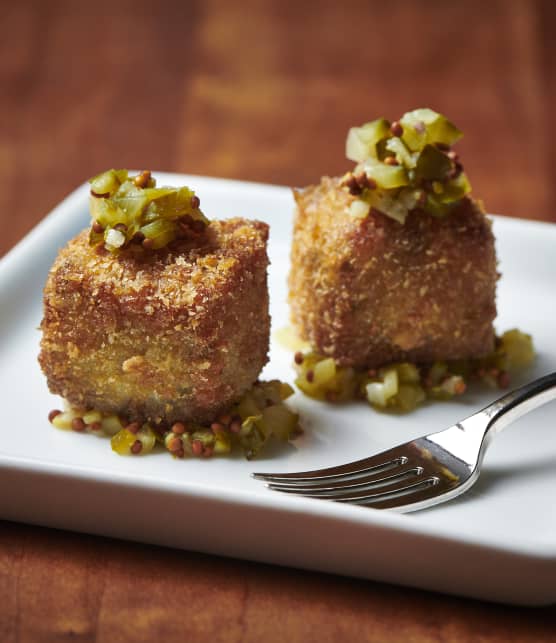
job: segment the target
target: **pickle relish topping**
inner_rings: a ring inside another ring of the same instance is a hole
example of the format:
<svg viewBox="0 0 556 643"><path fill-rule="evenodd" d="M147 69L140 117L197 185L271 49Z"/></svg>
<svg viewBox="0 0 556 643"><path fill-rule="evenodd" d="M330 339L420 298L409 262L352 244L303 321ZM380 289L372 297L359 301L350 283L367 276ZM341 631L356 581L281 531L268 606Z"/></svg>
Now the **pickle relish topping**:
<svg viewBox="0 0 556 643"><path fill-rule="evenodd" d="M294 364L297 375L295 385L309 397L328 402L344 402L356 399L364 399L375 409L386 411L410 412L428 400L449 400L464 393L469 383L475 381L493 388L506 389L510 384L512 375L530 365L534 361L535 353L531 336L516 329L512 329L497 337L495 349L485 357L420 364L405 362L390 364L378 369L360 370L338 365L333 358L320 355L314 352L295 352Z"/></svg>
<svg viewBox="0 0 556 643"><path fill-rule="evenodd" d="M375 209L403 224L409 212L417 208L438 218L447 215L460 200L472 190L456 153L450 148L463 134L444 116L428 108L421 108L405 113L399 121L391 122L383 118L350 129L346 140L346 156L357 164L354 170L343 176L342 186L357 198L350 207L350 213L357 218L365 218L371 209Z"/></svg>
<svg viewBox="0 0 556 643"><path fill-rule="evenodd" d="M249 460L257 456L272 438L286 443L298 436L302 431L299 422L299 416L283 402L295 392L289 385L278 380L257 381L228 412L222 413L210 424L185 421L166 425L157 425L147 422L143 423L132 421L114 414L108 414L95 410L79 409L68 404L65 411L55 410L50 412L48 418L52 425L60 429L94 433L110 437L112 450L121 455L143 455L149 453L159 444L177 458L196 457L206 458L230 454L234 447L238 447Z"/></svg>
<svg viewBox="0 0 556 643"><path fill-rule="evenodd" d="M89 238L90 244L114 253L129 248L135 251L160 249L177 240L195 238L203 233L208 221L200 209L200 201L193 191L187 187L176 188L170 187L156 187L156 182L149 171L144 171L135 176L130 176L127 169L116 170L111 169L90 179L91 188L90 207L92 222Z"/></svg>

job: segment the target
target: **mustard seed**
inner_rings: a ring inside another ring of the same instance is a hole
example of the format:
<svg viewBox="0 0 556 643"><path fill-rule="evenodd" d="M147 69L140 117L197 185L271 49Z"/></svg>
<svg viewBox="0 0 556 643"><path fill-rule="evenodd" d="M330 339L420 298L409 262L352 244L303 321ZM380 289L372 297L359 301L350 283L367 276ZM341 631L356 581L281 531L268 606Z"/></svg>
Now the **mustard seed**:
<svg viewBox="0 0 556 643"><path fill-rule="evenodd" d="M142 442L139 440L135 440L130 449L133 454L139 454L141 451L143 447Z"/></svg>
<svg viewBox="0 0 556 643"><path fill-rule="evenodd" d="M57 409L53 409L55 410L50 411L48 415L48 419L51 423L53 421L55 417L56 417L62 413L63 412Z"/></svg>
<svg viewBox="0 0 556 643"><path fill-rule="evenodd" d="M146 170L137 175L134 179L134 183L137 187L141 188L145 188L149 184L151 177L151 172Z"/></svg>
<svg viewBox="0 0 556 643"><path fill-rule="evenodd" d="M183 448L182 442L180 438L172 438L168 443L167 447L170 452L175 453L179 451L179 450Z"/></svg>
<svg viewBox="0 0 556 643"><path fill-rule="evenodd" d="M361 193L361 187L359 186L355 177L351 172L346 177L342 182L342 187L346 187L348 189L349 193L355 196Z"/></svg>
<svg viewBox="0 0 556 643"><path fill-rule="evenodd" d="M72 430L73 430L77 432L81 432L85 430L86 426L85 422L84 422L83 418L79 417L77 417L72 419L71 426Z"/></svg>
<svg viewBox="0 0 556 643"><path fill-rule="evenodd" d="M403 128L399 121L394 121L391 125L391 131L393 135L397 137L401 137L403 134Z"/></svg>
<svg viewBox="0 0 556 643"><path fill-rule="evenodd" d="M230 425L229 428L231 432L236 433L236 434L240 432L241 428L241 421L239 420L233 420Z"/></svg>
<svg viewBox="0 0 556 643"><path fill-rule="evenodd" d="M177 422L172 425L171 429L173 433L180 435L184 433L186 429L184 424L180 422Z"/></svg>
<svg viewBox="0 0 556 643"><path fill-rule="evenodd" d="M360 172L360 173L354 176L355 180L357 184L362 190L366 188L368 180L367 176L365 172Z"/></svg>

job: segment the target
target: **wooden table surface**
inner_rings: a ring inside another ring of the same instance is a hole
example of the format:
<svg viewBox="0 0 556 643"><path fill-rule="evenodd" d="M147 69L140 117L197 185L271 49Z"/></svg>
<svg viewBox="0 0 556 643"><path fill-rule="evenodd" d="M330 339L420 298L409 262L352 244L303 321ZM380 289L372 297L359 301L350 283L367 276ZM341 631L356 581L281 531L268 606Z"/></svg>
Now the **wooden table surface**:
<svg viewBox="0 0 556 643"><path fill-rule="evenodd" d="M475 190L491 212L556 222L556 149L554 136L556 36L556 4L549 0L474 0L447 2L443 0L368 2L251 0L247 2L133 0L96 2L23 0L3 4L0 50L0 255L7 251L65 195L88 177L108 167L150 168L299 186L348 169L343 150L347 128L380 115L395 117L415 106L430 106L449 115L467 135L458 147ZM73 640L210 641L556 641L556 607L529 609L495 605L381 584L8 523L0 523L0 642Z"/></svg>

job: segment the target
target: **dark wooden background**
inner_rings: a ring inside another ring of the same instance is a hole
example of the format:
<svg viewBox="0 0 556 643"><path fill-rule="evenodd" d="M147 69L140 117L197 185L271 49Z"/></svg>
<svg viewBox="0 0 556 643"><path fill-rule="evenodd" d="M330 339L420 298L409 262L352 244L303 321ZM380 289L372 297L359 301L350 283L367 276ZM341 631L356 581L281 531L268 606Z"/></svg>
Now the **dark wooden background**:
<svg viewBox="0 0 556 643"><path fill-rule="evenodd" d="M0 3L0 256L14 244L67 193L89 176L109 167L151 168L299 186L349 168L343 150L347 128L380 115L394 118L413 106L430 106L447 114L466 134L459 147L476 195L483 199L489 212L556 222L555 120L556 4L550 0L398 0L357 2L285 0L215 1L77 1L22 0ZM210 641L556 641L556 608L530 609L505 607L361 581L237 561L7 523L0 524L0 642L77 640Z"/></svg>

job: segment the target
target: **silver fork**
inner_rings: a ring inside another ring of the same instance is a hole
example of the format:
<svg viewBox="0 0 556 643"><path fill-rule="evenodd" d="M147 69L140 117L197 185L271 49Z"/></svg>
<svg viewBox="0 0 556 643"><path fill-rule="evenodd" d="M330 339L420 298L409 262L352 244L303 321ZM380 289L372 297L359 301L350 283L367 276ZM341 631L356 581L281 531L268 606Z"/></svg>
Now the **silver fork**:
<svg viewBox="0 0 556 643"><path fill-rule="evenodd" d="M445 430L418 438L364 459L338 466L317 470L293 473L252 473L253 478L266 482L269 489L310 497L407 512L430 507L458 496L470 488L478 479L484 454L493 436L515 420L532 410L556 398L556 371L510 392L478 412Z"/></svg>

